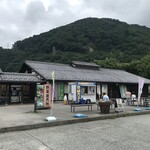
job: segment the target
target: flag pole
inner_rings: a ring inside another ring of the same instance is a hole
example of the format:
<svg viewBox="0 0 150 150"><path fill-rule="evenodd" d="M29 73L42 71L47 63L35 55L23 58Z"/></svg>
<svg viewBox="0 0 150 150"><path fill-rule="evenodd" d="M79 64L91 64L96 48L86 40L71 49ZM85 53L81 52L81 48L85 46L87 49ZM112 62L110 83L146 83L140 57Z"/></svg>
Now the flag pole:
<svg viewBox="0 0 150 150"><path fill-rule="evenodd" d="M51 74L52 80L52 85L53 83L52 90L52 99L50 111L50 116L45 119L48 121L58 120L53 116L52 115L53 104L54 96L55 82L55 72L54 70Z"/></svg>
<svg viewBox="0 0 150 150"><path fill-rule="evenodd" d="M55 83L55 79L54 81L55 77L55 72L53 70L52 75L53 84L52 89L52 98L51 111L51 117L52 115L53 103L54 99L54 95Z"/></svg>

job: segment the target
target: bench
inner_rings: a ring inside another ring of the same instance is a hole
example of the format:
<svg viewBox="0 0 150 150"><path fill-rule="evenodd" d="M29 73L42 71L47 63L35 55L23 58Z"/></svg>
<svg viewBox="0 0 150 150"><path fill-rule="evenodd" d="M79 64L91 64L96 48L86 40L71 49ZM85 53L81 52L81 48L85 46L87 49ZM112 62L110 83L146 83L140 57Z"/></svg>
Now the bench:
<svg viewBox="0 0 150 150"><path fill-rule="evenodd" d="M75 112L75 107L86 107L87 106L88 107L88 111L91 110L92 112L92 108L93 104L70 104L71 108L71 112ZM90 110L90 108L91 108L91 109Z"/></svg>

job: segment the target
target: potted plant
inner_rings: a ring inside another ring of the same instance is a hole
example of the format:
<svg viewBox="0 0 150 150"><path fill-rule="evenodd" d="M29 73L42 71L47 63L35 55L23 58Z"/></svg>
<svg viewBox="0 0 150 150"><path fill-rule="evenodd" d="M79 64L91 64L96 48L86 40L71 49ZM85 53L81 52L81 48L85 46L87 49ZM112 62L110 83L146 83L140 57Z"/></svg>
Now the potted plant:
<svg viewBox="0 0 150 150"><path fill-rule="evenodd" d="M101 113L107 114L111 111L110 110L111 101L99 101L99 104L98 102L100 109Z"/></svg>

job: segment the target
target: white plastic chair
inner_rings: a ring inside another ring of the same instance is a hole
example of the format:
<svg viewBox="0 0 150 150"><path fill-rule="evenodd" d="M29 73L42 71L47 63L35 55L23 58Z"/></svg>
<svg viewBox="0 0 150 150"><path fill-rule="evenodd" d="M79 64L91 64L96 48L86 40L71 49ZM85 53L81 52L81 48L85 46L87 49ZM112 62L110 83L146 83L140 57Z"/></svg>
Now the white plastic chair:
<svg viewBox="0 0 150 150"><path fill-rule="evenodd" d="M115 108L115 111L118 112L123 112L124 107L123 106L122 99L117 98L116 100L117 104L117 108Z"/></svg>

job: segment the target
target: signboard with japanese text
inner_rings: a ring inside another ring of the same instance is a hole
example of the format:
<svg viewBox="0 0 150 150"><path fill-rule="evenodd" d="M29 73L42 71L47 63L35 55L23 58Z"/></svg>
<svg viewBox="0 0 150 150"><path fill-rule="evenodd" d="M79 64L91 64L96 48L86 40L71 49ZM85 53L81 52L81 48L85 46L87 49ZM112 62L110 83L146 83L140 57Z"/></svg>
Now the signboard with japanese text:
<svg viewBox="0 0 150 150"><path fill-rule="evenodd" d="M37 109L42 108L44 108L44 85L37 84L37 100L36 98L37 102Z"/></svg>
<svg viewBox="0 0 150 150"><path fill-rule="evenodd" d="M44 107L47 108L51 108L52 92L50 91L52 91L51 84L45 84L44 87Z"/></svg>

